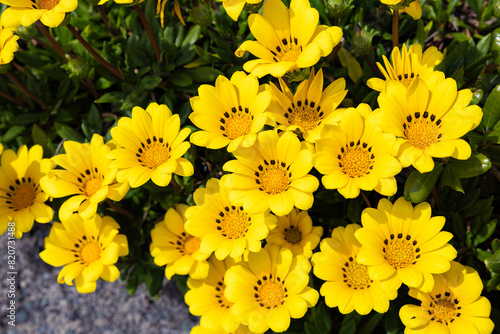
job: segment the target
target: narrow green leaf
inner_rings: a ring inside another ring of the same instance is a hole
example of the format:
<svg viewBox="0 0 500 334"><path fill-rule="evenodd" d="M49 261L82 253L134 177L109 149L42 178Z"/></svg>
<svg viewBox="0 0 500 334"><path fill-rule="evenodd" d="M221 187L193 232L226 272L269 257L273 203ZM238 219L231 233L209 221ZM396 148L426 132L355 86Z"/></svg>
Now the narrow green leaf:
<svg viewBox="0 0 500 334"><path fill-rule="evenodd" d="M195 25L189 30L181 45L181 48L184 47L192 45L200 38L201 32L201 26L197 25Z"/></svg>
<svg viewBox="0 0 500 334"><path fill-rule="evenodd" d="M483 108L483 117L481 121L481 125L488 131L500 118L500 83L492 91L488 97Z"/></svg>
<svg viewBox="0 0 500 334"><path fill-rule="evenodd" d="M85 139L83 135L73 128L72 127L65 124L60 123L56 122L54 126L57 133L60 137L67 140L71 140L79 142L83 142Z"/></svg>
<svg viewBox="0 0 500 334"><path fill-rule="evenodd" d="M494 254L487 258L486 258L484 262L487 268L492 272L496 273L500 273L500 250L497 250Z"/></svg>
<svg viewBox="0 0 500 334"><path fill-rule="evenodd" d="M140 81L140 86L145 89L148 90L152 90L160 85L163 80L161 77L152 75L150 75L143 77Z"/></svg>
<svg viewBox="0 0 500 334"><path fill-rule="evenodd" d="M17 125L13 125L6 131L2 138L2 142L6 143L11 141L13 140L22 134L26 129L26 127L24 126Z"/></svg>
<svg viewBox="0 0 500 334"><path fill-rule="evenodd" d="M33 124L32 129L32 138L34 143L39 145L42 146L45 150L45 148L47 144L47 136L45 132L36 124Z"/></svg>
<svg viewBox="0 0 500 334"><path fill-rule="evenodd" d="M484 224L484 222L478 234L475 236L474 241L474 247L476 247L480 244L486 241L495 231L495 229L497 225L497 221L498 220L494 219L488 222Z"/></svg>
<svg viewBox="0 0 500 334"><path fill-rule="evenodd" d="M321 334L313 325L307 322L305 322L304 325L305 333L308 334Z"/></svg>
<svg viewBox="0 0 500 334"><path fill-rule="evenodd" d="M497 65L500 65L500 28L496 28L492 34L491 43L491 51L494 60Z"/></svg>
<svg viewBox="0 0 500 334"><path fill-rule="evenodd" d="M447 164L452 171L460 178L468 178L484 174L487 171L491 168L491 163L488 157L481 153L474 152L470 158L466 160L455 160L451 161Z"/></svg>
<svg viewBox="0 0 500 334"><path fill-rule="evenodd" d="M416 170L409 176L405 184L404 191L404 196L406 200L415 203L419 203L425 201L430 194L437 180L443 169L443 165L438 165L433 171L426 173L422 174Z"/></svg>
<svg viewBox="0 0 500 334"><path fill-rule="evenodd" d="M123 100L123 93L121 92L110 92L102 95L99 99L94 101L96 103L116 103Z"/></svg>

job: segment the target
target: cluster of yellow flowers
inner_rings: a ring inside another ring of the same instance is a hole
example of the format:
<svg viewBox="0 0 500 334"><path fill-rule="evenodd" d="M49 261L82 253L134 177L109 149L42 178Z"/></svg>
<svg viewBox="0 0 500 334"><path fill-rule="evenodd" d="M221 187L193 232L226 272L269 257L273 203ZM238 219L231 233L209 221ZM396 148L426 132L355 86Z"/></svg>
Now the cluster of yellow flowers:
<svg viewBox="0 0 500 334"><path fill-rule="evenodd" d="M407 333L492 332L489 301L481 295L482 283L477 272L454 261L457 251L448 243L454 235L443 230L445 217L431 217L431 206L425 202L414 207L401 197L394 204L383 198L376 208L364 209L361 223L333 229L331 236L322 240L323 228L314 225L307 211L312 207L320 181L309 172L314 168L322 175L321 182L326 189L336 189L346 198L356 198L363 189L391 197L398 191L395 177L403 167L412 166L422 173L434 170L434 158L468 159L472 151L468 143L460 138L479 124L483 113L478 106L469 106L473 92L457 89L456 81L433 69L444 57L435 47L424 52L419 44L393 49L391 63L384 57L384 66L378 64L386 80L372 78L367 85L380 92L378 109L373 111L367 104L345 109L338 108L347 93L344 78L332 82L324 89L323 71L312 68L320 58L329 55L342 38L341 28L318 25L319 15L307 0L292 0L288 9L280 0L266 0L262 14L251 14L248 20L255 41L246 41L235 51L238 57L248 51L258 58L245 63L243 72L235 72L230 79L220 75L214 86L203 84L191 102L193 112L188 118L201 130L191 134L190 143L210 149L226 148L235 157L221 167L228 174L210 180L193 194L195 205L177 204L151 232L150 250L156 264L165 267L165 276L189 275L186 301L192 314L202 317L192 333L263 333L270 329L278 333L289 329L291 318L300 318L324 296L328 307L338 307L341 313L386 312L403 283L410 288L409 295L421 301L421 305L404 305L399 312ZM44 203L50 198L67 198L59 209L59 223L54 223L40 257L52 266L63 266L57 282L74 285L80 293L94 292L98 278L113 282L121 275L115 265L119 256L128 255L128 241L113 218L98 213L100 203L122 200L131 187L138 188L150 180L159 186L168 186L173 174L190 177L195 169L183 156L190 147L188 128L180 129L180 118L166 106L151 103L146 110L135 106L130 117L122 117L110 132L112 140L106 144L101 136L95 134L90 143L64 142L64 153L43 160L41 146L2 152L0 170L0 232L4 233L9 222L15 222L16 238L31 230L34 221L45 223L52 221L52 209ZM19 22L3 22L10 15L2 14L2 25L30 24L39 19L46 24L60 24L65 14L76 7L77 0L15 2L0 0L10 6L23 6L38 13L16 16ZM286 79L303 72L311 74L293 93ZM232 0L229 14L236 20L246 2ZM311 271L324 282L319 292L308 285ZM8 48L15 51L11 28L0 32ZM259 78L269 74L278 78L279 84L259 84ZM10 61L2 50L1 62Z"/></svg>

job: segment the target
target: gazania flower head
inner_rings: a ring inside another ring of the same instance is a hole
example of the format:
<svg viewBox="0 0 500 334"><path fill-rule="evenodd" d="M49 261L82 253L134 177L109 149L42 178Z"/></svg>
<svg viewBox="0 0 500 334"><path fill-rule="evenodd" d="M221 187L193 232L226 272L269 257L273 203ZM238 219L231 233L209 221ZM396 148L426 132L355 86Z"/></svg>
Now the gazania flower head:
<svg viewBox="0 0 500 334"><path fill-rule="evenodd" d="M248 326L240 324L238 328L236 330L232 332L228 332L221 330L214 331L200 325L195 326L191 329L190 334L255 334L249 330Z"/></svg>
<svg viewBox="0 0 500 334"><path fill-rule="evenodd" d="M180 119L178 114L173 115L167 106L151 103L145 110L140 107L133 108L131 118L123 117L118 121L118 125L110 130L115 143L122 147L111 151L109 157L116 159L111 163L110 168L118 168L117 178L118 182L128 182L132 188L140 187L150 179L158 186L167 186L170 182L173 173L182 176L191 176L194 171L192 164L182 156L190 148L190 143L184 141L191 131L187 128L180 130Z"/></svg>
<svg viewBox="0 0 500 334"><path fill-rule="evenodd" d="M269 213L269 209L265 212L253 212L231 202L229 198L229 191L224 184L227 175L220 180L216 179L209 180L205 189L198 189L194 195L196 206L190 207L186 212L187 221L185 225L186 231L192 235L201 238L200 251L210 254L214 251L217 259L222 260L228 256L235 258L242 256L245 250L256 252L261 249L261 242L268 234L270 229L274 228L277 223L275 216Z"/></svg>
<svg viewBox="0 0 500 334"><path fill-rule="evenodd" d="M58 283L70 285L74 283L79 293L90 293L96 290L96 281L100 278L112 282L117 280L121 274L115 264L120 256L128 255L128 244L126 236L118 233L119 226L112 217L95 215L90 220L83 220L79 214L73 214L64 222L60 223L56 222L52 227L49 236L45 238L45 250L40 253L41 259L51 265L57 267L64 266L58 276Z"/></svg>
<svg viewBox="0 0 500 334"><path fill-rule="evenodd" d="M72 196L61 205L59 212L59 217L62 221L67 220L76 210L85 221L89 219L96 213L98 205L107 198L119 202L125 195L129 189L129 184L116 182L117 168L110 168L111 159L107 158L111 148L104 143L100 135L94 134L90 144L71 141L64 142L65 154L60 154L52 157L52 161L63 168L53 170L40 181L42 188L48 195L56 198Z"/></svg>
<svg viewBox="0 0 500 334"><path fill-rule="evenodd" d="M385 82L391 80L397 81L408 87L418 78L426 78L434 71L434 67L442 61L444 55L434 47L427 48L422 54L422 46L417 43L411 45L409 49L403 43L401 50L397 47L393 48L391 56L392 65L385 55L383 58L385 69L381 64L377 62L378 67L385 78L385 80L378 78L372 78L368 80L367 85L371 88L378 91L384 90ZM419 3L417 0L412 3Z"/></svg>
<svg viewBox="0 0 500 334"><path fill-rule="evenodd" d="M320 246L322 251L313 254L312 259L315 276L326 281L322 286L320 291L321 295L325 296L325 302L330 307L338 307L340 312L344 314L348 314L355 310L359 314L364 315L368 314L372 309L380 313L386 313L389 307L389 301L397 297L397 289L389 286L389 290L384 290L381 285L380 281L371 279L368 274L368 270L367 266L357 262L356 257L361 248L361 245L354 236L355 231L361 227L356 224L350 224L345 227L337 227L332 232L331 238L323 239Z"/></svg>
<svg viewBox="0 0 500 334"><path fill-rule="evenodd" d="M445 79L443 72L433 72L426 81L418 79L408 88L399 82L389 81L378 99L380 107L379 124L384 131L395 135L397 139L395 144L398 151L398 158L404 168L412 164L421 173L430 172L434 167L433 157L440 158L452 157L460 160L464 160L470 157L471 151L469 144L460 138L478 125L482 117L481 107L474 105L469 106L473 93L468 89L457 91L456 81L450 78Z"/></svg>
<svg viewBox="0 0 500 334"><path fill-rule="evenodd" d="M52 162L48 159L43 159L43 148L39 145L35 145L29 149L25 146L22 146L18 149L17 153L9 149L2 153L1 157L0 174L0 235L5 232L10 222L14 222L15 228L14 237L21 238L23 234L30 231L35 220L40 223L47 223L51 221L53 216L53 210L45 203L48 198L47 194L43 192L40 186L40 178L49 173L53 166Z"/></svg>
<svg viewBox="0 0 500 334"><path fill-rule="evenodd" d="M14 58L14 54L19 48L17 41L20 38L16 35L14 35L15 28L6 28L0 25L0 65L4 65L10 63Z"/></svg>
<svg viewBox="0 0 500 334"><path fill-rule="evenodd" d="M294 95L280 77L281 90L272 83L270 84L273 95L273 100L271 103L268 116L279 124L276 128L286 131L295 131L300 133L306 141L313 143L320 138L320 134L324 124L336 122L334 111L342 101L347 93L345 89L345 79L341 78L336 80L332 83L323 91L323 72L321 68L316 75L313 70L309 79L302 81L299 85Z"/></svg>
<svg viewBox="0 0 500 334"><path fill-rule="evenodd" d="M209 272L207 278L203 280L196 280L189 277L187 285L190 289L185 295L185 302L189 307L190 313L197 316L201 316L200 325L208 330L232 333L239 327L240 323L232 313L232 307L233 303L227 300L224 294L226 286L224 283L224 276L226 272L236 261L231 258L221 261L212 256L209 260Z"/></svg>
<svg viewBox="0 0 500 334"><path fill-rule="evenodd" d="M434 285L433 274L440 274L449 270L451 261L456 257L457 252L448 242L453 236L450 232L441 231L446 219L441 216L431 217L431 206L425 202L419 204L415 207L400 197L393 205L386 199L380 199L377 209L368 208L363 211L361 219L363 227L355 232L356 239L361 243L362 247L357 256L357 261L362 264L368 266L369 277L374 280L381 280L384 288L389 285L398 288L403 283L410 287L417 288L424 292L430 292Z"/></svg>
<svg viewBox="0 0 500 334"><path fill-rule="evenodd" d="M226 285L225 296L229 301L234 303L233 308L233 314L253 332L262 333L269 329L279 333L287 330L290 324L290 318L302 318L309 307L313 307L320 297L317 291L307 286L311 267L310 262L304 257L300 255L295 257L289 249L281 248L271 244L257 253L249 253L248 262L239 262L227 270L224 280Z"/></svg>
<svg viewBox="0 0 500 334"><path fill-rule="evenodd" d="M355 109L350 107L344 112L338 126L328 125L323 130L321 138L316 143L316 153L313 160L313 164L318 171L323 174L322 183L327 189L337 189L345 198L356 198L361 190L374 190L386 196L394 195L397 190L395 175L401 171L401 165L394 156L394 135L382 133L375 121L375 116L368 105L361 104Z"/></svg>
<svg viewBox="0 0 500 334"><path fill-rule="evenodd" d="M223 170L231 172L225 182L225 186L231 189L229 199L238 205L242 204L246 208L255 212L263 212L269 209L277 215L284 216L291 212L294 206L302 210L310 209L314 199L312 194L319 185L318 179L308 173L312 168L312 151L305 143L301 143L294 133L286 132L280 138L275 131L270 130L259 133L256 143L250 148L239 148L234 153L236 160L229 161L223 166Z"/></svg>
<svg viewBox="0 0 500 334"><path fill-rule="evenodd" d="M323 232L323 228L320 226L313 226L312 220L306 211L301 211L295 208L287 215L277 217L278 223L276 228L271 231L266 239L267 242L271 244L275 244L281 247L290 249L294 256L302 255L309 259L312 255L312 250L316 248L319 242Z"/></svg>
<svg viewBox="0 0 500 334"><path fill-rule="evenodd" d="M0 0L0 3L10 6L2 13L0 21L1 25L5 27L17 27L20 25L29 26L39 20L45 25L51 27L56 27L60 25L65 18L66 14L76 9L78 5L78 0Z"/></svg>
<svg viewBox="0 0 500 334"><path fill-rule="evenodd" d="M404 333L464 333L462 332L485 334L493 333L494 324L490 318L491 304L485 297L480 296L483 286L480 276L473 268L464 266L457 262L453 261L450 270L440 275L435 275L435 286L428 294L413 288L409 290L409 295L421 301L421 305L406 305L401 308L399 314L402 321L406 328Z"/></svg>
<svg viewBox="0 0 500 334"><path fill-rule="evenodd" d="M267 117L265 112L271 100L271 94L264 90L264 85L260 86L257 78L251 74L247 76L244 72L238 71L233 74L230 80L223 76L218 77L214 86L208 85L201 85L198 90L199 96L191 98L190 101L193 111L189 117L193 124L205 131L197 131L191 135L190 140L195 145L207 147L211 149L218 149L228 145L228 151L232 152L239 146L247 147L252 146L257 137L257 133L262 129L266 122Z"/></svg>
<svg viewBox="0 0 500 334"><path fill-rule="evenodd" d="M174 208L170 208L165 215L164 220L156 224L151 233L152 242L150 246L150 251L156 265L161 266L166 265L165 272L166 277L170 279L174 274L183 275L188 275L195 279L204 279L208 276L209 266L207 260L210 254L201 253L200 246L201 240L187 233L183 227L186 221L185 212L188 206L184 204L178 204Z"/></svg>
<svg viewBox="0 0 500 334"><path fill-rule="evenodd" d="M342 37L342 30L338 27L329 27L322 25L318 26L319 18L318 10L311 8L309 0L292 0L288 10L281 0L267 0L263 7L263 15L253 14L248 18L250 30L257 41L245 41L234 53L241 58L246 50L259 58L248 62L244 64L245 71L250 72L259 78L268 74L277 77L281 77L287 73L302 68L308 68L316 64L321 57L327 56L340 41Z"/></svg>

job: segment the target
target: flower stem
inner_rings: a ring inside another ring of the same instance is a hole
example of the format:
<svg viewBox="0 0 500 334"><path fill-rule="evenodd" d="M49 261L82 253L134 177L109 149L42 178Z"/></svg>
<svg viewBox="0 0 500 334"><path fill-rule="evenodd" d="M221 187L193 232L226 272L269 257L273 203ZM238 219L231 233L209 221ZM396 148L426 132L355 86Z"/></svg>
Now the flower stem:
<svg viewBox="0 0 500 334"><path fill-rule="evenodd" d="M0 91L0 97L4 98L18 105L22 106L23 104L22 102L18 100L14 97L7 93L1 90Z"/></svg>
<svg viewBox="0 0 500 334"><path fill-rule="evenodd" d="M92 56L117 77L122 80L124 80L124 77L122 73L116 68L99 55L92 47L79 33L70 23L69 24L68 22L67 27L70 31L78 40Z"/></svg>
<svg viewBox="0 0 500 334"><path fill-rule="evenodd" d="M10 80L27 95L44 109L48 110L49 108L32 92L23 84L13 75L9 72L5 72L5 73Z"/></svg>
<svg viewBox="0 0 500 334"><path fill-rule="evenodd" d="M150 25L146 18L144 13L140 5L135 5L134 8L138 14L139 17L146 31L148 37L153 48L156 58L158 62L161 62L161 55L158 44L155 38Z"/></svg>
<svg viewBox="0 0 500 334"><path fill-rule="evenodd" d="M66 53L42 23L38 20L35 24L40 31L49 42L56 51L67 64L68 60L66 57Z"/></svg>
<svg viewBox="0 0 500 334"><path fill-rule="evenodd" d="M399 47L398 29L399 19L399 11L394 9L393 14L392 31L393 47Z"/></svg>

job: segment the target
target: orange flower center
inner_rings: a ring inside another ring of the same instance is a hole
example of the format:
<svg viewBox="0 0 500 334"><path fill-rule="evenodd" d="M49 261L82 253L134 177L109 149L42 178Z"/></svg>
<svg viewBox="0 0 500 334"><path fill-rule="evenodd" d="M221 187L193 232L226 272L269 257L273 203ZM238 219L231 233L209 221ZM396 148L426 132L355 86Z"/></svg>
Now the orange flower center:
<svg viewBox="0 0 500 334"><path fill-rule="evenodd" d="M284 239L288 242L292 244L299 244L302 239L302 233L297 227L291 226L289 228L285 228L284 231Z"/></svg>
<svg viewBox="0 0 500 334"><path fill-rule="evenodd" d="M170 148L168 148L168 144L166 145L159 143L153 143L145 148L144 153L143 151L142 156L138 154L140 157L139 162L141 162L143 166L151 169L155 169L165 163L168 159L170 155ZM139 150L142 152L142 149ZM150 141L150 139L147 140Z"/></svg>
<svg viewBox="0 0 500 334"><path fill-rule="evenodd" d="M102 179L100 178L92 178L86 182L84 189L86 194L88 197L92 197L101 187L102 183Z"/></svg>
<svg viewBox="0 0 500 334"><path fill-rule="evenodd" d="M101 250L100 246L96 243L87 243L83 248L81 252L81 256L83 261L87 263L92 263L100 259Z"/></svg>
<svg viewBox="0 0 500 334"><path fill-rule="evenodd" d="M284 112L284 116L288 119L289 124L299 126L302 131L306 132L310 130L315 128L320 125L324 114L321 110L321 106L316 106L316 102L307 100L307 98L303 101L299 99L296 104L292 103L292 108L288 108L288 110Z"/></svg>
<svg viewBox="0 0 500 334"><path fill-rule="evenodd" d="M51 10L59 4L60 0L35 0L37 9L44 9Z"/></svg>
<svg viewBox="0 0 500 334"><path fill-rule="evenodd" d="M361 289L369 288L373 282L370 278L368 274L368 270L366 265L360 264L351 256L348 263L347 260L342 268L344 280L348 287L356 290Z"/></svg>
<svg viewBox="0 0 500 334"><path fill-rule="evenodd" d="M220 120L220 130L223 131L223 136L228 138L232 140L250 133L252 126L254 117L250 112L249 108L238 106L238 110L235 106L231 109L231 113L225 112L223 116Z"/></svg>
<svg viewBox="0 0 500 334"><path fill-rule="evenodd" d="M282 56L281 61L286 62L296 62L301 53L297 50L289 50Z"/></svg>
<svg viewBox="0 0 500 334"><path fill-rule="evenodd" d="M229 239L237 239L245 236L246 233L250 224L251 219L246 212L243 211L243 207L236 208L235 206L230 207L225 207L224 211L219 212L220 219L215 220L219 224L217 228L223 236Z"/></svg>
<svg viewBox="0 0 500 334"><path fill-rule="evenodd" d="M21 210L33 205L36 197L36 193L34 188L32 184L23 184L16 189L13 194L12 198L12 202L17 210ZM12 190L13 186L11 189Z"/></svg>
<svg viewBox="0 0 500 334"><path fill-rule="evenodd" d="M185 240L184 247L184 253L188 255L190 255L192 254L199 249L200 245L200 239L195 237L189 237Z"/></svg>
<svg viewBox="0 0 500 334"><path fill-rule="evenodd" d="M352 178L356 178L364 176L370 174L370 170L373 169L373 165L375 156L371 153L372 147L368 147L368 143L362 143L361 144L359 140L358 143L351 142L344 147L341 148L341 153L337 157L339 161L339 166L344 174Z"/></svg>
<svg viewBox="0 0 500 334"><path fill-rule="evenodd" d="M261 286L258 290L256 297L261 307L265 307L269 309L271 308L275 308L283 304L284 300L287 295L285 293L285 289L282 283L272 281L268 281Z"/></svg>
<svg viewBox="0 0 500 334"><path fill-rule="evenodd" d="M406 73L403 75L399 74L397 78L393 78L396 79L404 85L405 87L409 87L411 84L415 79L415 78L419 76L419 74L414 75L416 74L413 72L409 73L411 74Z"/></svg>
<svg viewBox="0 0 500 334"><path fill-rule="evenodd" d="M258 167L258 171L254 172L256 177L255 181L259 187L258 189L267 193L274 195L286 191L288 188L292 174L289 170L290 166L287 167L286 163L277 161L273 159L269 162L266 160L264 160L264 167L261 163Z"/></svg>
<svg viewBox="0 0 500 334"><path fill-rule="evenodd" d="M431 114L429 118L429 113L426 110L422 115L419 111L412 115L408 115L404 124L403 122L404 136L413 146L421 149L425 149L432 144L439 141L442 136L440 129L441 120L436 120L436 115Z"/></svg>
<svg viewBox="0 0 500 334"><path fill-rule="evenodd" d="M452 293L447 291L443 294L439 293L434 296L430 295L432 301L431 301L429 305L423 305L431 317L430 321L435 321L440 323L444 323L447 325L452 322L457 318L461 316L461 314L459 311L461 308L460 303L457 299L452 297Z"/></svg>
<svg viewBox="0 0 500 334"><path fill-rule="evenodd" d="M383 249L384 257L388 262L392 266L396 269L402 269L415 264L420 257L420 249L418 246L415 250L416 243L417 245L417 240L410 240L412 239L410 235L406 235L404 238L402 233L398 233L396 238L395 234L391 234L389 238L384 240L384 244Z"/></svg>

